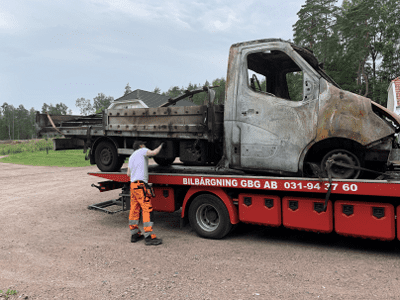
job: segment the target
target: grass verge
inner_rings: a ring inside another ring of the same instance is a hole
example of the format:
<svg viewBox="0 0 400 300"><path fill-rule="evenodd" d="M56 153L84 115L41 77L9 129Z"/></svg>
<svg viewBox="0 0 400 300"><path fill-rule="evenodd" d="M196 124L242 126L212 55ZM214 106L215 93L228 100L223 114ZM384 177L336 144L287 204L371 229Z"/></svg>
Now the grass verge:
<svg viewBox="0 0 400 300"><path fill-rule="evenodd" d="M14 290L9 289L5 292L4 293L1 289L0 292L0 300L1 298L5 299L7 299L10 297L8 296L15 295L18 293L16 290Z"/></svg>
<svg viewBox="0 0 400 300"><path fill-rule="evenodd" d="M10 142L6 144L0 144L0 155L9 155L18 153L42 151L48 149L53 149L53 143L52 139L38 139L34 140L11 141Z"/></svg>
<svg viewBox="0 0 400 300"><path fill-rule="evenodd" d="M90 162L85 160L85 155L82 149L77 150L64 150L58 151L48 150L48 155L46 151L39 151L33 152L27 151L10 155L7 157L0 159L0 162L9 163L28 165L43 166L75 167L83 167L90 166Z"/></svg>

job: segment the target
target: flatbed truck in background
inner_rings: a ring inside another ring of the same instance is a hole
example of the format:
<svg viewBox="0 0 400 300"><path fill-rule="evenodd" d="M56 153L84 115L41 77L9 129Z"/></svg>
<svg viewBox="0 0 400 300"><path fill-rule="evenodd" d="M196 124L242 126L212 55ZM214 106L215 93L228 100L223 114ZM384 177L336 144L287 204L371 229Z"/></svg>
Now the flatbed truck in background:
<svg viewBox="0 0 400 300"><path fill-rule="evenodd" d="M174 212L181 209L181 227L188 222L200 237L220 239L227 235L238 222L277 227L283 226L287 228L324 233L335 232L340 235L390 241L400 238L400 223L397 218L400 213L400 180L390 180L330 179L324 178L280 177L251 175L232 170L224 173L218 172L216 168L206 166L188 167L178 163L168 166L149 165L149 179L156 194L152 201L154 210L162 212ZM87 208L112 213L130 210L130 184L125 168L118 172L90 172L89 175L96 176L107 180L95 185L101 192L117 189L122 189L118 199L91 205Z"/></svg>

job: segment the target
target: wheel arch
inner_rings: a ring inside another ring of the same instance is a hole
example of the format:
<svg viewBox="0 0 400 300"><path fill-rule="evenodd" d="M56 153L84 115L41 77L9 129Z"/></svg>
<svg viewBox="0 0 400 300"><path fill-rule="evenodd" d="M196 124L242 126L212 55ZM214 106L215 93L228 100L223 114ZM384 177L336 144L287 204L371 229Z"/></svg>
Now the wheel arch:
<svg viewBox="0 0 400 300"><path fill-rule="evenodd" d="M233 203L233 199L225 193L225 191L221 188L209 188L205 189L201 187L191 187L186 194L183 202L182 207L181 218L187 221L188 215L188 211L191 203L197 196L207 194L215 196L219 198L224 204L228 210L230 222L233 224L239 223L238 211L236 206Z"/></svg>
<svg viewBox="0 0 400 300"><path fill-rule="evenodd" d="M341 138L328 138L309 145L309 146L305 148L301 156L299 169L304 172L305 164L308 162L313 162L320 161L324 155L330 151L335 149L342 148L360 156L360 159L363 159L365 153L365 147L359 143L351 139Z"/></svg>

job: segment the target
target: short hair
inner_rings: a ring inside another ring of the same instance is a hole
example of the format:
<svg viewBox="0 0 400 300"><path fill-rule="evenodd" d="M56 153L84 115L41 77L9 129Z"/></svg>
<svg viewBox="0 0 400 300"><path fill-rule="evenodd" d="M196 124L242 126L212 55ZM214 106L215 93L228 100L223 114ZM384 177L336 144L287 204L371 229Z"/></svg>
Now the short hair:
<svg viewBox="0 0 400 300"><path fill-rule="evenodd" d="M141 145L146 143L146 141L138 140L137 139L134 143L132 148L134 149L132 150L135 150L139 149Z"/></svg>

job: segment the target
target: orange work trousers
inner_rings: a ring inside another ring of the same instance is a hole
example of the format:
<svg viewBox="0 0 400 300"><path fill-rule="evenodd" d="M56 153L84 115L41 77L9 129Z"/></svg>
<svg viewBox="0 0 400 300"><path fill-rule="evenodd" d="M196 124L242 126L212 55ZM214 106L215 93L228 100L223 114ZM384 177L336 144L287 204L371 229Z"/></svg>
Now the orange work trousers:
<svg viewBox="0 0 400 300"><path fill-rule="evenodd" d="M152 229L153 223L150 218L150 214L153 210L151 202L150 194L146 190L144 183L136 182L131 182L130 194L131 196L130 207L129 222L129 226L132 235L137 234L141 234L139 227L140 211L142 209L142 217L143 221L144 233L145 238L149 236L155 239L156 235L152 234Z"/></svg>

